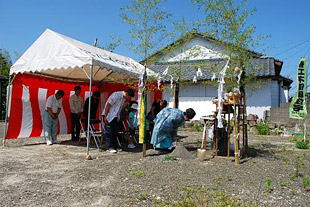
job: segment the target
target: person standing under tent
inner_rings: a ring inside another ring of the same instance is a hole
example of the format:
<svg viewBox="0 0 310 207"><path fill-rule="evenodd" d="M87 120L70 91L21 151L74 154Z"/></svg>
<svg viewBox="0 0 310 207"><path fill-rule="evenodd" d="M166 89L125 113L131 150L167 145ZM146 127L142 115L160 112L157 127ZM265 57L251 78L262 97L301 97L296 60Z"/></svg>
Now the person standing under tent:
<svg viewBox="0 0 310 207"><path fill-rule="evenodd" d="M80 127L81 129L80 122L81 114L83 110L83 99L79 96L81 92L81 87L79 86L75 86L74 89L75 93L72 96L71 95L69 100L71 113L70 112L71 124L71 140L74 141L79 141L80 135Z"/></svg>
<svg viewBox="0 0 310 207"><path fill-rule="evenodd" d="M64 95L64 91L62 90L58 90L55 95L53 95L49 96L46 102L45 113L44 111L43 120L43 125L44 135L47 145L58 144L61 142L57 141L58 119L58 116L61 111L62 105L62 100L61 100Z"/></svg>
<svg viewBox="0 0 310 207"><path fill-rule="evenodd" d="M173 108L163 108L157 115L154 121L155 121L154 128L151 140L151 144L153 144L154 148L173 150L174 148L173 141L177 140L177 129L187 121L191 119L196 115L195 111L191 108L189 108L184 112L179 109Z"/></svg>
<svg viewBox="0 0 310 207"><path fill-rule="evenodd" d="M135 104L132 104L129 115L128 119L129 133L128 144L128 148L132 148L131 149L135 148L134 142L135 136L135 130L137 126L136 119L136 113L138 108L138 104L134 103Z"/></svg>
<svg viewBox="0 0 310 207"><path fill-rule="evenodd" d="M100 98L100 92L98 91L94 91L91 97L90 118L90 120L95 120L99 104ZM88 97L85 102L83 112L84 118L85 116L85 129L88 130L87 123L88 125L88 113L89 101L89 97Z"/></svg>
<svg viewBox="0 0 310 207"><path fill-rule="evenodd" d="M128 89L124 91L118 91L111 94L106 103L104 109L102 113L103 119L105 125L106 139L106 144L109 152L114 153L115 153L122 150L118 147L117 138L118 126L118 122L120 118L120 112L125 101L127 99L131 97L134 97L134 92L132 89ZM110 137L110 142L109 140Z"/></svg>

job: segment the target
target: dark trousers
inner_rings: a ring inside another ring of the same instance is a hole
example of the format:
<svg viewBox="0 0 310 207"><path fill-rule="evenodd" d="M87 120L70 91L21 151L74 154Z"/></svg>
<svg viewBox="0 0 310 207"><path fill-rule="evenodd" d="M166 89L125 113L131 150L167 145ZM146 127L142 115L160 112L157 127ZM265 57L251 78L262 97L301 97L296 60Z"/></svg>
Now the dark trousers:
<svg viewBox="0 0 310 207"><path fill-rule="evenodd" d="M118 124L117 117L113 119L108 125L110 128L110 142L108 148L113 148L115 149L119 147L118 145L117 138L118 128Z"/></svg>
<svg viewBox="0 0 310 207"><path fill-rule="evenodd" d="M71 140L74 141L78 141L80 136L80 126L81 128L80 124L79 119L80 121L80 117L79 115L74 113L70 113L71 121Z"/></svg>

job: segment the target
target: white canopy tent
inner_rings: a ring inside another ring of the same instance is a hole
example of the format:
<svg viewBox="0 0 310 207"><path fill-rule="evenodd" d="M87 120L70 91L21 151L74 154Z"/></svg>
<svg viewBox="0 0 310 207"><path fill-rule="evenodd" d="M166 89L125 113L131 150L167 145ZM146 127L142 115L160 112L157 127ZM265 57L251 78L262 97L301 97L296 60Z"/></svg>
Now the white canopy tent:
<svg viewBox="0 0 310 207"><path fill-rule="evenodd" d="M10 69L10 75L21 73L27 73L38 74L56 78L72 80L89 81L90 85L90 93L91 95L92 81L99 82L106 80L136 79L144 73L145 69L142 65L130 58L103 50L68 37L55 32L47 28L44 32L31 46L16 62ZM87 156L89 152L89 142L90 140L88 132L87 137ZM151 76L156 74L147 68L147 73ZM90 115L90 108L91 104L89 104L89 111L88 115ZM6 127L7 125L7 116L6 114ZM89 122L87 126L91 126ZM5 143L5 135L3 140ZM88 116L88 123L90 120Z"/></svg>

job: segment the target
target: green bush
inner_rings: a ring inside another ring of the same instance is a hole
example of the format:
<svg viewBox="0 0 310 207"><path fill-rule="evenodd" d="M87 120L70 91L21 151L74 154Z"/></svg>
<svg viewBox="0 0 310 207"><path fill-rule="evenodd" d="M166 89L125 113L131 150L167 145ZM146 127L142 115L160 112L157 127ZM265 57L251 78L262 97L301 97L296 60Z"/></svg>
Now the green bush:
<svg viewBox="0 0 310 207"><path fill-rule="evenodd" d="M258 123L257 128L257 134L260 135L268 135L270 134L269 129L268 123L266 123L260 122L262 123Z"/></svg>
<svg viewBox="0 0 310 207"><path fill-rule="evenodd" d="M193 127L195 131L200 132L202 131L202 125L200 124L194 124Z"/></svg>
<svg viewBox="0 0 310 207"><path fill-rule="evenodd" d="M309 141L303 142L305 141L297 141L296 144L296 148L301 149L308 149L309 147Z"/></svg>

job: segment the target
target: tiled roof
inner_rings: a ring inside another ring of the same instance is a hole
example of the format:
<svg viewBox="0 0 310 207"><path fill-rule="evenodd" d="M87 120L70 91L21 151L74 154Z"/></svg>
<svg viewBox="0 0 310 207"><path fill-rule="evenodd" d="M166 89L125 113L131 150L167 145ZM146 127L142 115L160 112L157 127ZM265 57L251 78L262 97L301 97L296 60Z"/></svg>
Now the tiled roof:
<svg viewBox="0 0 310 207"><path fill-rule="evenodd" d="M205 67L212 67L216 66L219 68L223 68L226 63L226 60L220 59L215 59L211 60L203 60L203 64L198 64L197 61L189 61L185 63L180 64L175 62L157 62L147 67L160 74L162 74L169 65L169 74L175 77L180 76L182 80L186 81L193 80L193 78L196 74L199 66L202 71L202 76L198 77L197 76L197 80L207 80L212 78L214 71ZM272 77L276 76L275 63L275 59L272 57L262 57L253 59L253 65L255 69L254 75L257 77Z"/></svg>

